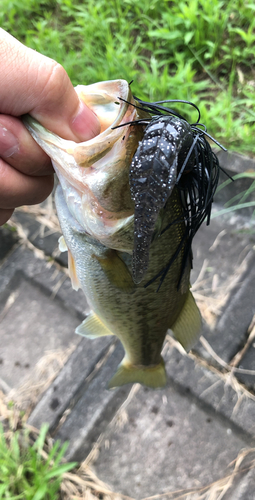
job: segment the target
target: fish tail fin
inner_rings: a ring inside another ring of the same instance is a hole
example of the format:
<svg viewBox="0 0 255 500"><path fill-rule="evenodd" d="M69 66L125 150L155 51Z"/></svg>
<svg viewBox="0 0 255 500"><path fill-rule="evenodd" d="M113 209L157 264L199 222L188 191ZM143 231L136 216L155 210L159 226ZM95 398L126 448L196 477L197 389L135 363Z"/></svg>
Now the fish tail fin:
<svg viewBox="0 0 255 500"><path fill-rule="evenodd" d="M167 379L166 374L164 362L162 358L159 364L154 366L148 367L139 367L132 365L124 358L122 362L119 366L117 371L110 381L108 385L109 389L124 385L130 383L140 383L151 388L165 387Z"/></svg>
<svg viewBox="0 0 255 500"><path fill-rule="evenodd" d="M195 344L199 338L201 329L202 323L201 315L194 298L191 292L189 291L187 299L180 314L175 323L171 327L175 337L185 349L188 352Z"/></svg>

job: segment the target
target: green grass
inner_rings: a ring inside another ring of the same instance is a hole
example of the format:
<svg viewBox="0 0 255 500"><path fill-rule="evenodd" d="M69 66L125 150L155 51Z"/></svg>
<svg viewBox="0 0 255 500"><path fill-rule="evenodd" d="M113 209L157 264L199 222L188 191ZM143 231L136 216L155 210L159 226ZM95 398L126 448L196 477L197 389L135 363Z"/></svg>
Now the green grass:
<svg viewBox="0 0 255 500"><path fill-rule="evenodd" d="M35 442L31 446L31 437L27 429L13 433L9 430L10 438L6 437L2 426L0 423L0 499L23 500L54 500L60 498L58 494L62 477L63 474L73 468L77 464L73 463L61 463L62 459L68 445L60 446L57 441L50 450L48 447L46 436L48 428L46 424L42 427L40 433Z"/></svg>
<svg viewBox="0 0 255 500"><path fill-rule="evenodd" d="M170 2L166 0L79 0L1 0L0 25L27 45L59 61L66 69L74 85L118 78L135 81L132 85L133 91L138 97L153 100L177 98L191 100L200 106L202 114L202 120L207 126L209 132L230 149L249 154L255 154L255 143L253 139L255 131L255 80L253 67L255 32L255 6L251 1L231 0L174 0ZM197 117L191 112L190 121Z"/></svg>
<svg viewBox="0 0 255 500"><path fill-rule="evenodd" d="M247 208L255 207L254 194L255 192L255 172L251 172L247 171L235 175L233 178L234 181L238 181L240 179L249 179L250 183L249 187L241 191L233 197L226 202L223 209L219 211L212 214L211 219L216 217L221 216L232 213L234 211L241 210ZM232 182L231 178L227 180L217 187L217 192L219 192ZM255 208L254 209L252 214L250 217L250 222L252 221L254 224ZM254 232L254 227L251 231Z"/></svg>

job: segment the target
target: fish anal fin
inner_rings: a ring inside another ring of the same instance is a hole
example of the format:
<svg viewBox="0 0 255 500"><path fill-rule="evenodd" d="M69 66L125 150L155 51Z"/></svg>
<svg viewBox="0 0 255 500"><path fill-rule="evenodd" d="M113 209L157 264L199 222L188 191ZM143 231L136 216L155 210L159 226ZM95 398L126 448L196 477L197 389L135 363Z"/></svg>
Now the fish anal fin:
<svg viewBox="0 0 255 500"><path fill-rule="evenodd" d="M88 316L80 325L76 328L75 333L86 337L92 339L104 336L113 335L111 331L105 326L95 313L91 312Z"/></svg>
<svg viewBox="0 0 255 500"><path fill-rule="evenodd" d="M73 257L70 250L68 248L68 268L71 281L72 285L72 288L77 291L80 287L81 289L81 285L77 276L74 258Z"/></svg>
<svg viewBox="0 0 255 500"><path fill-rule="evenodd" d="M186 351L189 351L195 344L199 338L201 329L202 323L201 315L194 298L191 292L189 290L187 298L180 314L174 324L170 326L170 327L174 334L174 336L180 343L184 347Z"/></svg>
<svg viewBox="0 0 255 500"><path fill-rule="evenodd" d="M94 254L93 257L97 259L101 266L105 274L111 283L113 285L122 290L127 292L135 290L135 285L133 281L132 277L126 265L123 261L118 254L116 250L109 250L104 257L100 257Z"/></svg>
<svg viewBox="0 0 255 500"><path fill-rule="evenodd" d="M143 366L134 366L127 362L124 357L122 362L119 366L116 373L111 379L108 385L109 389L121 386L130 383L139 383L151 388L156 388L165 387L167 379L166 374L164 362L162 358L159 364L157 365L145 367Z"/></svg>

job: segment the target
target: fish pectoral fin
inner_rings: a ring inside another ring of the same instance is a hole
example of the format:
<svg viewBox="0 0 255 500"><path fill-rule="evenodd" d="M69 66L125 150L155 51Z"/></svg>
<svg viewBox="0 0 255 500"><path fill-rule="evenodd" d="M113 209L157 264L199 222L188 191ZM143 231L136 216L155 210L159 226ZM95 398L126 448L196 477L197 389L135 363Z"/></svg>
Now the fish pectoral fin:
<svg viewBox="0 0 255 500"><path fill-rule="evenodd" d="M63 236L62 236L58 239L59 249L62 252L68 251L68 268L71 281L72 285L72 288L77 291L81 287L76 271L75 262L70 250L68 248L66 244L65 240Z"/></svg>
<svg viewBox="0 0 255 500"><path fill-rule="evenodd" d="M68 247L67 246L64 238L63 235L58 239L58 244L60 252L64 252L68 250Z"/></svg>
<svg viewBox="0 0 255 500"><path fill-rule="evenodd" d="M170 327L174 334L174 336L180 343L184 347L187 352L194 346L200 335L202 323L201 315L194 298L191 292L189 290L188 296L181 312L175 323Z"/></svg>
<svg viewBox="0 0 255 500"><path fill-rule="evenodd" d="M138 383L142 384L151 388L165 387L167 379L166 374L164 362L162 358L159 364L157 365L145 367L137 366L133 365L128 362L124 358L122 362L119 366L117 371L110 381L108 385L109 389L124 385L130 383Z"/></svg>
<svg viewBox="0 0 255 500"><path fill-rule="evenodd" d="M95 313L91 312L88 316L80 325L76 328L75 333L86 337L92 339L103 336L113 335L111 331L105 326Z"/></svg>
<svg viewBox="0 0 255 500"><path fill-rule="evenodd" d="M132 277L126 265L123 261L119 256L116 250L109 250L104 257L100 257L94 254L93 257L97 259L101 266L105 274L111 283L118 288L125 291L132 291L135 289L135 285L133 281Z"/></svg>
<svg viewBox="0 0 255 500"><path fill-rule="evenodd" d="M77 291L80 287L81 289L81 285L77 276L75 262L70 250L68 248L68 268L71 281L72 285L72 288Z"/></svg>

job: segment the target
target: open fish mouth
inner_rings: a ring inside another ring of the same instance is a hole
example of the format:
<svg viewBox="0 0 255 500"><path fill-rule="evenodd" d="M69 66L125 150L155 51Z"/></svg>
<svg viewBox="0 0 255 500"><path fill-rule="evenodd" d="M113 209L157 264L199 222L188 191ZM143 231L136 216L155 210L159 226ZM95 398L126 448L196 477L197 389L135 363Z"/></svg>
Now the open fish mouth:
<svg viewBox="0 0 255 500"><path fill-rule="evenodd" d="M127 224L132 225L134 216L134 203L131 197L129 186L129 169L134 154L143 135L143 127L134 130L127 124L138 119L149 117L148 113L136 109L134 100L127 82L123 80L102 82L91 85L76 87L76 91L81 99L96 113L101 125L101 131L99 135L88 141L77 143L63 139L43 127L34 119L28 115L24 116L23 121L35 140L51 158L62 188L66 202L73 217L81 226L85 232L110 248L125 251L131 254L133 249L133 238L129 236L126 240L121 242L120 234Z"/></svg>

